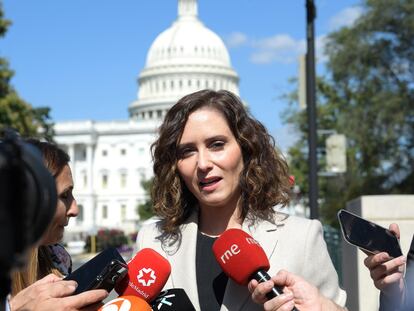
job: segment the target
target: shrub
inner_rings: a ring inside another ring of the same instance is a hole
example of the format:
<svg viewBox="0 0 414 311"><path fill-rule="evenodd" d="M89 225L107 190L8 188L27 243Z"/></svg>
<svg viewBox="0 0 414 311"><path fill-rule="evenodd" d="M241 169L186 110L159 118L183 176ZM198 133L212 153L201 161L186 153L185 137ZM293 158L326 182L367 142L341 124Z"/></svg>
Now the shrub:
<svg viewBox="0 0 414 311"><path fill-rule="evenodd" d="M97 231L96 240L96 251L99 252L109 247L113 247L118 248L129 243L129 240L122 230L116 229L101 229ZM86 239L86 245L85 247L88 252L91 252L91 237L89 234Z"/></svg>

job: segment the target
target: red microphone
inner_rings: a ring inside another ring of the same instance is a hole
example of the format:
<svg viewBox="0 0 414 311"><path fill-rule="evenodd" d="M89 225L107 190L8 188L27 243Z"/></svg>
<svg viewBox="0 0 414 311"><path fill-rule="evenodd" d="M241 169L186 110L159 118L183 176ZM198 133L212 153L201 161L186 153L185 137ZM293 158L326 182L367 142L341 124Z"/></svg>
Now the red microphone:
<svg viewBox="0 0 414 311"><path fill-rule="evenodd" d="M228 229L215 241L212 248L216 259L222 269L226 274L230 278L240 285L247 285L250 280L254 279L261 283L271 279L271 278L267 272L270 268L270 264L264 250L256 240L244 231L239 229ZM278 286L274 286L271 291L266 294L267 298L271 299L283 293L283 288ZM295 307L293 310L297 310Z"/></svg>
<svg viewBox="0 0 414 311"><path fill-rule="evenodd" d="M162 256L154 250L149 248L144 248L135 255L128 263L128 274L115 287L116 292L120 295L128 295L137 296L148 302L153 300L161 291L168 279L171 272L171 267L169 262Z"/></svg>
<svg viewBox="0 0 414 311"><path fill-rule="evenodd" d="M108 302L104 305L97 310L99 311L152 311L152 309L150 305L145 301L141 298L134 296L119 296L119 297L112 300Z"/></svg>

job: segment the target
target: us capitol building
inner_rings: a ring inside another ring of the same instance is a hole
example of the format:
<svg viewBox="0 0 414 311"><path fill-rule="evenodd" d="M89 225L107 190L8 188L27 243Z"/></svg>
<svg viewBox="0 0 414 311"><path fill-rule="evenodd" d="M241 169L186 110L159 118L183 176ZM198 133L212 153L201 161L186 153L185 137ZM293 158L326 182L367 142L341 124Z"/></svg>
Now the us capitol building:
<svg viewBox="0 0 414 311"><path fill-rule="evenodd" d="M59 122L55 124L55 140L70 154L72 171L75 184L75 195L80 211L79 216L70 221L68 233L92 232L99 228L119 228L127 232L135 231L139 220L138 206L148 198L140 182L150 179L153 175L150 146L156 137L158 128L167 110L183 96L194 91L207 88L216 90L227 89L239 95L239 79L237 73L232 69L229 54L221 38L205 26L197 17L197 0L178 0L178 17L169 28L159 34L152 44L147 55L145 67L139 75L137 99L128 106L129 120L104 122L89 120L70 122Z"/></svg>

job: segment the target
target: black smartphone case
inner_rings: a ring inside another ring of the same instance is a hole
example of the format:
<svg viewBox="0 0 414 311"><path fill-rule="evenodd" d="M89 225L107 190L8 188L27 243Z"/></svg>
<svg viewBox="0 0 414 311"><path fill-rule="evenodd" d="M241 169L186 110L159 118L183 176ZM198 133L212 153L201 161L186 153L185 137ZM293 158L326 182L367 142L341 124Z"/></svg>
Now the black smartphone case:
<svg viewBox="0 0 414 311"><path fill-rule="evenodd" d="M340 224L344 239L351 244L373 254L380 252L386 252L391 256L395 258L403 255L397 238L387 229L382 227L359 216L353 214L348 211L340 209L337 215Z"/></svg>
<svg viewBox="0 0 414 311"><path fill-rule="evenodd" d="M119 253L115 248L108 248L103 251L84 264L72 273L65 277L64 280L75 280L78 284L78 285L73 295L75 295L91 289L104 289L110 292L121 279L125 276L128 271L127 264Z"/></svg>

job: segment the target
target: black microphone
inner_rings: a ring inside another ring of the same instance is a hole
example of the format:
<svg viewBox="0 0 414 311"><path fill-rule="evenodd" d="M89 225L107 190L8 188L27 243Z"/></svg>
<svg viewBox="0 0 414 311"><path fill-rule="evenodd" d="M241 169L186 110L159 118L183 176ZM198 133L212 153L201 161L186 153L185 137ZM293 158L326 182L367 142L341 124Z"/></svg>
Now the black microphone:
<svg viewBox="0 0 414 311"><path fill-rule="evenodd" d="M182 288L172 288L174 289L169 289L162 292L160 294L156 299L151 302L151 306L154 311L160 311L158 310L165 311L196 311L188 296Z"/></svg>

